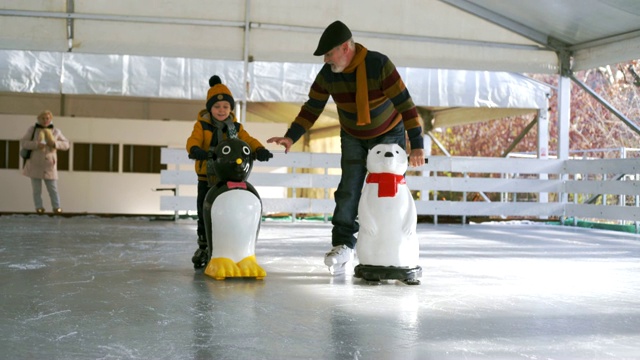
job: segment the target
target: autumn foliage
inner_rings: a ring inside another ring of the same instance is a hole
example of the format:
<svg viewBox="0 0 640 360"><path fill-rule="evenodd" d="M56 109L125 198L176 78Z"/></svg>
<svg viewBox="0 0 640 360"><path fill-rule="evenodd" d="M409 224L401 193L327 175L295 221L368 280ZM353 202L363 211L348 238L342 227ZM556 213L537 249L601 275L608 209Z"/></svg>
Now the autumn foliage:
<svg viewBox="0 0 640 360"><path fill-rule="evenodd" d="M569 142L570 151L598 149L640 148L640 135L579 86L572 83L571 94L571 108ZM434 131L434 135L453 156L471 156L500 157L532 120L535 116L529 115L495 120L453 127ZM640 78L636 73L640 60L608 66L576 73L576 77L599 95L638 127L640 127ZM553 89L550 101L549 124L550 154L554 154L557 150L558 129L557 124L557 75L528 75L533 79L549 84ZM537 153L537 127L534 126L512 151L512 153ZM594 157L620 157L619 151L599 151L588 154ZM640 157L639 151L629 151L626 157ZM436 155L444 154L434 145L431 154Z"/></svg>

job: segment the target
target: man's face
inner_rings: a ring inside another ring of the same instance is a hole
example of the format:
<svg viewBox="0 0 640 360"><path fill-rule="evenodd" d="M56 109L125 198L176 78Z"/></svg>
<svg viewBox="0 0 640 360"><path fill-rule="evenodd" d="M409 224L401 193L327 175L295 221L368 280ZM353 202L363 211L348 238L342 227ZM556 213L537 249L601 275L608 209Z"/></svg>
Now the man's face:
<svg viewBox="0 0 640 360"><path fill-rule="evenodd" d="M214 118L219 121L223 121L226 120L229 115L231 111L231 107L229 102L227 101L217 101L212 105L211 109L211 113Z"/></svg>
<svg viewBox="0 0 640 360"><path fill-rule="evenodd" d="M347 45L348 44L344 43L334 48L325 54L324 55L324 63L329 64L333 73L341 73L349 65L348 60L346 54Z"/></svg>

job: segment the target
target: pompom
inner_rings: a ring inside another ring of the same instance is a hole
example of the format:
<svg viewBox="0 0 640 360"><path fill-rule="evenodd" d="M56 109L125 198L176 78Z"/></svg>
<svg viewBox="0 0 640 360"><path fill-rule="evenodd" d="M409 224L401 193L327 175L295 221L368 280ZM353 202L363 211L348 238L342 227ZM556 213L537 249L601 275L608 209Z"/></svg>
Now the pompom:
<svg viewBox="0 0 640 360"><path fill-rule="evenodd" d="M209 79L209 83L210 87L212 87L218 84L221 84L221 79L216 74Z"/></svg>

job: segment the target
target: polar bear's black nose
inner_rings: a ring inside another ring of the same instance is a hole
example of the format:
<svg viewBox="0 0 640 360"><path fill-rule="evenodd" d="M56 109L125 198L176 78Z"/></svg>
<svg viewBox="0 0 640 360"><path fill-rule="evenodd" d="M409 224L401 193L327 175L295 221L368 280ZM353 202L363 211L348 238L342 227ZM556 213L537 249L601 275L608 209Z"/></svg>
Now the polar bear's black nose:
<svg viewBox="0 0 640 360"><path fill-rule="evenodd" d="M385 152L385 155L383 156L388 157L392 157L394 156L392 152Z"/></svg>

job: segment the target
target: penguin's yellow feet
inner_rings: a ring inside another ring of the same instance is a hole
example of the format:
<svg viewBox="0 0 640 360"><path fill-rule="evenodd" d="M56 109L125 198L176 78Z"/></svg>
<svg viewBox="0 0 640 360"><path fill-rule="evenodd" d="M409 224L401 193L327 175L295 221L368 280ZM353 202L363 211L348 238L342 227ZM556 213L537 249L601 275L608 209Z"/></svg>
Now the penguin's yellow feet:
<svg viewBox="0 0 640 360"><path fill-rule="evenodd" d="M223 280L228 277L238 277L242 276L240 268L229 258L212 258L207 265L204 271L205 275L209 276L217 280Z"/></svg>
<svg viewBox="0 0 640 360"><path fill-rule="evenodd" d="M239 268L243 277L254 277L259 280L263 279L267 275L265 270L259 266L256 260L255 255L251 255L238 262L237 265Z"/></svg>

